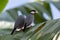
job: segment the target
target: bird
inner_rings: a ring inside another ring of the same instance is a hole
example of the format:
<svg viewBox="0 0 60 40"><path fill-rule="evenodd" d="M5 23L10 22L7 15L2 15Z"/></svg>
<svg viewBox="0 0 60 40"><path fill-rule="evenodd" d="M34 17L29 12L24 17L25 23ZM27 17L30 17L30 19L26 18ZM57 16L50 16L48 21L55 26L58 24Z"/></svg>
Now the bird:
<svg viewBox="0 0 60 40"><path fill-rule="evenodd" d="M16 20L14 25L14 29L12 30L11 35L17 30L15 29L22 29L22 27L23 27L25 22L25 18L24 15L19 15L21 16L18 16Z"/></svg>
<svg viewBox="0 0 60 40"><path fill-rule="evenodd" d="M11 35L16 31L16 29L22 29L22 31L24 32L26 29L27 26L31 25L32 22L34 21L34 14L38 13L36 10L31 10L30 13L26 16L26 19L25 16L21 15L17 17L17 18L14 25L14 29L12 30ZM23 29L22 28L23 28Z"/></svg>
<svg viewBox="0 0 60 40"><path fill-rule="evenodd" d="M27 30L26 29L26 27L31 26L31 25L34 20L34 14L38 13L39 12L35 10L31 10L30 12L26 17L24 27L23 31Z"/></svg>

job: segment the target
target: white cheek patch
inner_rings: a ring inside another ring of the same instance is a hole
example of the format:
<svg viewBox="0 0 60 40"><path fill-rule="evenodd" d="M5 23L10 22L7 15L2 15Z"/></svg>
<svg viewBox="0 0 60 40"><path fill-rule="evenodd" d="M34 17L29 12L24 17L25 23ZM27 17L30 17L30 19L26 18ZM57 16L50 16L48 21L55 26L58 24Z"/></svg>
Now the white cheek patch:
<svg viewBox="0 0 60 40"><path fill-rule="evenodd" d="M32 11L31 13L33 14L36 13Z"/></svg>

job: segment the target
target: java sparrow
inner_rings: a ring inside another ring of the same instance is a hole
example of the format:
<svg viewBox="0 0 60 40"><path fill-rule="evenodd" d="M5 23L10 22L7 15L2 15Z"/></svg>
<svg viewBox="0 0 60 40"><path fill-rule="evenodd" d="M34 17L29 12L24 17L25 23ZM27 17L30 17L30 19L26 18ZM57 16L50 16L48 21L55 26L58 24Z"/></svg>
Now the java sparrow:
<svg viewBox="0 0 60 40"><path fill-rule="evenodd" d="M39 13L35 10L31 10L30 12L26 17L24 27L23 31L25 31L25 30L27 26L31 26L31 24L34 20L34 14Z"/></svg>
<svg viewBox="0 0 60 40"><path fill-rule="evenodd" d="M15 32L13 31L16 31L16 29L21 29L24 25L25 19L24 15L19 15L21 16L18 16L15 22L14 29L12 30L11 35Z"/></svg>
<svg viewBox="0 0 60 40"><path fill-rule="evenodd" d="M26 27L30 25L31 25L31 24L34 20L34 14L39 13L35 10L31 10L30 12L31 13L27 15L26 18L22 15L18 16L18 18L16 19L13 31L11 32L11 36L13 34L16 29L22 29L22 26L23 28L24 26L23 31L25 31Z"/></svg>

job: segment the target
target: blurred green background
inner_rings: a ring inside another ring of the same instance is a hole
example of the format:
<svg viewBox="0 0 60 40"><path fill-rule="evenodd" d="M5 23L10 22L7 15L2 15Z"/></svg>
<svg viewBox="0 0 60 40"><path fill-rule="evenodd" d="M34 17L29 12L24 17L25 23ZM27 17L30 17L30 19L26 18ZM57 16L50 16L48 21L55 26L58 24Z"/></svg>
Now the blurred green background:
<svg viewBox="0 0 60 40"><path fill-rule="evenodd" d="M59 4L60 4L60 1L59 0L51 0L49 1L49 0L45 0L43 1L43 0L34 0L32 1L32 0L22 0L22 1L21 0L19 1L18 0L15 1L15 0L0 0L0 40L60 40L59 38L60 38L60 19L59 18L60 18L60 5ZM22 32L22 31L16 32L13 35L10 35L11 32L14 26L14 23L15 23L16 18L19 16L19 14L21 14L21 13L25 15L27 15L31 9L34 9L38 11L38 14L33 15L35 16L35 20L34 21L35 22L35 26L26 29L26 32ZM54 6L54 7L51 7ZM57 12L58 9L58 12ZM56 7L54 8L54 7ZM59 13L58 13L59 12Z"/></svg>

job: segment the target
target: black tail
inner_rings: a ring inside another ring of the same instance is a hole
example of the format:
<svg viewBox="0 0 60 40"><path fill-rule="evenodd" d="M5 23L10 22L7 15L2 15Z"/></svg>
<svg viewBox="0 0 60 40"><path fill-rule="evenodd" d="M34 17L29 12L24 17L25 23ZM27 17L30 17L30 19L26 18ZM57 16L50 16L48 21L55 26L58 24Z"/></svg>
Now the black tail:
<svg viewBox="0 0 60 40"><path fill-rule="evenodd" d="M25 31L27 26L26 23L25 23L23 31Z"/></svg>
<svg viewBox="0 0 60 40"><path fill-rule="evenodd" d="M11 33L12 36L13 34L16 29L15 27Z"/></svg>

